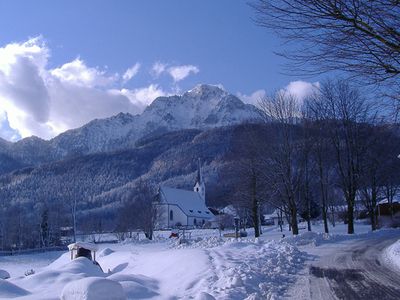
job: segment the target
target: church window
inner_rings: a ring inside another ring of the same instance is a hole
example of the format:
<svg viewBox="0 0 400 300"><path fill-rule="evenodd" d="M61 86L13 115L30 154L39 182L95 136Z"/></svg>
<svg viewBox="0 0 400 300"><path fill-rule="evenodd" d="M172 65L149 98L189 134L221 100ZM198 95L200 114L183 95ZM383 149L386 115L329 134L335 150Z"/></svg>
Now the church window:
<svg viewBox="0 0 400 300"><path fill-rule="evenodd" d="M194 225L197 225L197 221L198 220L194 219Z"/></svg>
<svg viewBox="0 0 400 300"><path fill-rule="evenodd" d="M170 210L170 217L169 215L171 222L173 219L173 212L174 211Z"/></svg>

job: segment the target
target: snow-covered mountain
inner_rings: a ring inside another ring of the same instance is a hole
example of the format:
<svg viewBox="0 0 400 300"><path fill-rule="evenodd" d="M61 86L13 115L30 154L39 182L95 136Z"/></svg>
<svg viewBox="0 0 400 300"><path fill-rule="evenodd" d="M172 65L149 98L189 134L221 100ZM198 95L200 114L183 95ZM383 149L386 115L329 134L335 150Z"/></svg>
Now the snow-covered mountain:
<svg viewBox="0 0 400 300"><path fill-rule="evenodd" d="M183 129L203 129L256 121L259 117L259 110L252 105L244 104L240 99L216 86L202 84L196 87L180 96L159 97L150 104L141 115L133 116L127 113L121 113L108 119L95 120L80 128L68 131L50 141L52 146L61 156L73 153L90 153L120 149L131 146L139 139L147 135Z"/></svg>
<svg viewBox="0 0 400 300"><path fill-rule="evenodd" d="M45 141L37 138L28 138L15 143L0 143L0 153L6 153L16 158L24 160L27 164L31 164L33 159L50 160L60 159L67 156L125 149L133 146L140 139L146 136L183 129L204 129L237 124L245 122L257 122L260 117L259 110L253 105L245 104L237 97L216 86L201 84L179 96L158 97L139 115L132 115L128 113L121 113L110 118L94 120L79 128L67 131L49 141ZM41 157L44 153L46 157Z"/></svg>

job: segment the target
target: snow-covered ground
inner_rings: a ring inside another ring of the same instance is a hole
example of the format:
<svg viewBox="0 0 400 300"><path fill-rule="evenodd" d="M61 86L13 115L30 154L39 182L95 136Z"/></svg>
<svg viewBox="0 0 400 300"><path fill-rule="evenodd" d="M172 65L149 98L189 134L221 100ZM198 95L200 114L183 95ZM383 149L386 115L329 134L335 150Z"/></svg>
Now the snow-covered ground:
<svg viewBox="0 0 400 300"><path fill-rule="evenodd" d="M399 236L399 240L395 243L387 248L383 254L388 262L390 264L399 270L400 273L400 238Z"/></svg>
<svg viewBox="0 0 400 300"><path fill-rule="evenodd" d="M10 257L0 257L0 268L10 272L11 278L7 280L0 280L0 298L35 299L61 299L73 299L85 289L92 291L93 299L121 299L121 290L128 299L278 299L286 297L300 298L306 287L306 281L301 287L307 261L324 251L332 251L332 245L349 241L357 237L345 235L346 227L343 223L336 226L330 235L323 234L321 223L313 226L313 233L307 233L303 224L300 237L292 237L285 227L284 233L275 227L265 227L261 239L251 238L252 230L248 231L249 237L238 240L220 237L219 230L195 230L191 232L189 241L183 243L166 238L167 232L156 233L157 240L152 242L132 240L118 244L102 244L97 259L104 272L84 257L70 262L69 253L54 252ZM358 236L369 236L370 226L359 223L355 228ZM395 261L399 262L400 241L387 250ZM25 270L35 269L35 274L24 276ZM379 234L386 234L383 229ZM105 285L109 288L98 288Z"/></svg>

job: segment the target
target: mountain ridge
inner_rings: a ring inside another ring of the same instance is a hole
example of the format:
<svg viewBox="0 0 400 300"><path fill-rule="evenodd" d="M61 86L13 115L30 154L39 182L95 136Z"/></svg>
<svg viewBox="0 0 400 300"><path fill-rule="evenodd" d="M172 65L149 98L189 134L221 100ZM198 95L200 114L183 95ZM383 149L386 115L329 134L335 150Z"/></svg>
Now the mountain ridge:
<svg viewBox="0 0 400 300"><path fill-rule="evenodd" d="M63 159L67 157L132 148L138 140L148 135L155 135L167 132L188 129L208 129L217 127L234 125L247 122L258 122L260 118L260 112L255 106L243 103L240 99L217 86L204 84L199 84L192 89L180 95L157 97L141 114L135 115L123 112L105 119L94 119L81 127L69 130L49 140L44 140L34 136L23 139L14 143L0 140L0 154L8 156L16 161L21 165L33 165Z"/></svg>

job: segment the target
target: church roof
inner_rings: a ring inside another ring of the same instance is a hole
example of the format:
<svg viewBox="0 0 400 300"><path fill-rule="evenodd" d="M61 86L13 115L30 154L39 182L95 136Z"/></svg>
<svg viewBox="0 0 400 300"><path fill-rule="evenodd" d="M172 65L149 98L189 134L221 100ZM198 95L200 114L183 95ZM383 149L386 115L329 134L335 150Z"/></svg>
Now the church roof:
<svg viewBox="0 0 400 300"><path fill-rule="evenodd" d="M164 199L168 204L172 205L176 205L189 217L210 218L214 216L206 206L203 199L197 192L178 189L166 187L160 187L160 193L162 193Z"/></svg>

